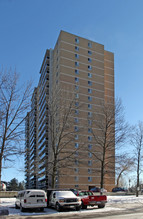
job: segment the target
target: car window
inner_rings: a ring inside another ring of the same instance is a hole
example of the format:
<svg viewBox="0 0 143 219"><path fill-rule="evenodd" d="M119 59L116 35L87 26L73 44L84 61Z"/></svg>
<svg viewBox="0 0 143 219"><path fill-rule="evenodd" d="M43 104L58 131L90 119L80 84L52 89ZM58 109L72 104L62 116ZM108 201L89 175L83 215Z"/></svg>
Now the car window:
<svg viewBox="0 0 143 219"><path fill-rule="evenodd" d="M35 197L35 195L31 195L28 197Z"/></svg>
<svg viewBox="0 0 143 219"><path fill-rule="evenodd" d="M37 197L46 197L43 195L37 195Z"/></svg>
<svg viewBox="0 0 143 219"><path fill-rule="evenodd" d="M79 192L79 196L81 196L85 195L84 192Z"/></svg>

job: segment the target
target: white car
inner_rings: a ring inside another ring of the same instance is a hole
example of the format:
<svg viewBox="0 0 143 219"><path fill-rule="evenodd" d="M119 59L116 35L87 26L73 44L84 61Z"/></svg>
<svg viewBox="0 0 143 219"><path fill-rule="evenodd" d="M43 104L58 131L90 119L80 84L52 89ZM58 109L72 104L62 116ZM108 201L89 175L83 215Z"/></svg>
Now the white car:
<svg viewBox="0 0 143 219"><path fill-rule="evenodd" d="M39 208L42 212L46 206L47 208L47 198L46 194L44 190L29 189L27 190L23 190L18 192L18 194L16 198L15 204L15 208L20 208L22 212L23 211L26 209L32 209Z"/></svg>
<svg viewBox="0 0 143 219"><path fill-rule="evenodd" d="M72 191L51 191L51 193L49 199L49 206L56 208L57 211L60 211L65 208L75 208L76 210L80 210L81 208L81 199L76 196Z"/></svg>

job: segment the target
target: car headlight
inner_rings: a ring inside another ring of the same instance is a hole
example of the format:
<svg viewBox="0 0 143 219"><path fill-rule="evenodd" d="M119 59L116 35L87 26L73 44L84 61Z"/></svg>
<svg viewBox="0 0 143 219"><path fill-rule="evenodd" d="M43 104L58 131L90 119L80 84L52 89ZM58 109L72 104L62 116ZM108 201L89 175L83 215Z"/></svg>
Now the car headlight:
<svg viewBox="0 0 143 219"><path fill-rule="evenodd" d="M66 200L63 199L60 199L59 202L62 203Z"/></svg>
<svg viewBox="0 0 143 219"><path fill-rule="evenodd" d="M77 199L78 202L82 202L81 201L80 197L79 199Z"/></svg>

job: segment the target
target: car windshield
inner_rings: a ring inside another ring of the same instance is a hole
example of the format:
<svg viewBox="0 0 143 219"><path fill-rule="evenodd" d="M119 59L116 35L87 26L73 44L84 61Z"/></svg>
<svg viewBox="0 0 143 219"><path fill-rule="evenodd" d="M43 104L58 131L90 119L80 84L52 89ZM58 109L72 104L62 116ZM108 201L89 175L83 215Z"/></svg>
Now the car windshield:
<svg viewBox="0 0 143 219"><path fill-rule="evenodd" d="M72 196L73 198L74 194L74 193L70 191L58 191L57 194L58 198L60 196L65 196L69 197Z"/></svg>
<svg viewBox="0 0 143 219"><path fill-rule="evenodd" d="M81 191L83 192L79 192L79 196L92 195L92 193L87 191Z"/></svg>

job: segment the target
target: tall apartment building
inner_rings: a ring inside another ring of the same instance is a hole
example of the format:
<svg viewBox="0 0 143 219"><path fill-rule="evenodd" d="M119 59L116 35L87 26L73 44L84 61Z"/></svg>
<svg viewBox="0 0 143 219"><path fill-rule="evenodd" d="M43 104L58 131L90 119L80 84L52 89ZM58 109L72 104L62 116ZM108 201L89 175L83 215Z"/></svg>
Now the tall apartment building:
<svg viewBox="0 0 143 219"><path fill-rule="evenodd" d="M101 176L101 164L97 158L98 154L101 156L101 149L98 150L97 142L94 141L95 136L100 136L100 130L93 124L104 121L104 117L103 112L105 104L114 105L114 56L111 52L104 50L104 45L86 39L63 31L61 31L54 49L47 50L40 71L40 78L38 86L38 113L37 111L38 123L36 137L38 144L36 144L36 161L37 181L36 188L47 188L52 186L52 176L50 167L53 167L52 159L57 155L55 176L55 187L64 188L73 188L88 189L95 186L100 186ZM107 173L104 181L104 187L110 190L114 187L115 181L115 166L114 157L115 153L113 144L112 151L106 153L112 155L111 166L105 169ZM26 146L30 156L26 156L26 164L33 161L31 149L31 141ZM68 115L70 119L66 120L68 124L64 125L66 127L63 131L63 123L70 104L71 109ZM53 114L51 114L56 108L55 118L53 122L54 127L52 130L52 124ZM55 132L57 137L52 137ZM58 138L61 133L62 139ZM32 125L28 127L32 130ZM27 122L29 121L29 117L27 117ZM30 172L31 177L34 174ZM112 136L114 140L114 132ZM57 153L54 151L62 151ZM51 111L51 104L53 108ZM28 135L26 139L30 138Z"/></svg>
<svg viewBox="0 0 143 219"><path fill-rule="evenodd" d="M33 92L32 98L31 101L31 110L28 114L27 112L26 122L26 126L25 124L26 130L26 142L25 149L26 147L25 160L26 178L26 187L29 188L37 188L38 186L38 175L39 177L38 169L39 171L38 164L39 160L38 151L38 114L37 116L38 108L38 88L35 88Z"/></svg>

